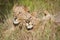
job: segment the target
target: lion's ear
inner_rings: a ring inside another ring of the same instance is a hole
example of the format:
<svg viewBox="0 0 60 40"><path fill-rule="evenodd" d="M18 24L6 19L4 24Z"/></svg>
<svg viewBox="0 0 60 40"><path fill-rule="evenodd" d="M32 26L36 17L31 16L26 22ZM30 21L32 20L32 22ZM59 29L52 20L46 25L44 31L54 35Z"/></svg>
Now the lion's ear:
<svg viewBox="0 0 60 40"><path fill-rule="evenodd" d="M17 7L23 6L17 3L13 5L13 10Z"/></svg>
<svg viewBox="0 0 60 40"><path fill-rule="evenodd" d="M29 7L24 6L24 10L27 12L30 12Z"/></svg>
<svg viewBox="0 0 60 40"><path fill-rule="evenodd" d="M14 11L15 9L18 5L19 4L14 4L13 9Z"/></svg>

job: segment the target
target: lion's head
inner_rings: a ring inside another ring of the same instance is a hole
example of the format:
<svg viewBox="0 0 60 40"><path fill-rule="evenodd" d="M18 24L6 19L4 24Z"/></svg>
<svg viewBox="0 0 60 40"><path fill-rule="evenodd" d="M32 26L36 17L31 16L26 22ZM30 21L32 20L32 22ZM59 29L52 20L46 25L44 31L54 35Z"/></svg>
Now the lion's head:
<svg viewBox="0 0 60 40"><path fill-rule="evenodd" d="M35 18L36 17L31 14L30 13L28 8L24 6L22 6L16 5L18 6L14 6L13 9L13 24L15 25L19 25L20 23L24 24L27 28L28 29L32 29L34 24L35 25L36 25L40 22Z"/></svg>
<svg viewBox="0 0 60 40"><path fill-rule="evenodd" d="M13 21L14 24L19 24L20 22L20 20L25 20L29 18L30 17L28 8L24 6L17 6L19 5L13 7L13 18L14 16Z"/></svg>

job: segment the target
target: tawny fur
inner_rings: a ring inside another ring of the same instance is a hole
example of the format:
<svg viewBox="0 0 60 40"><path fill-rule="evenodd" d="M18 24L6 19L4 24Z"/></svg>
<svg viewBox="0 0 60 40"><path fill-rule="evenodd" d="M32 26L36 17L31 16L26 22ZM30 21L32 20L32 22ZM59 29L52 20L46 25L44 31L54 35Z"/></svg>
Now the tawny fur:
<svg viewBox="0 0 60 40"><path fill-rule="evenodd" d="M23 22L23 23L26 27L26 22L20 21L23 20L27 21L26 20L28 19L31 23L33 28L34 27L36 26L34 25L38 25L40 20L41 19L34 17L36 16L36 12L35 14L31 14L31 13L27 11L29 11L28 8L27 8L23 6L15 6L13 9L14 14L13 14L15 18L16 16L17 20L17 21L21 22L19 23ZM22 24L22 26L23 26L23 25Z"/></svg>

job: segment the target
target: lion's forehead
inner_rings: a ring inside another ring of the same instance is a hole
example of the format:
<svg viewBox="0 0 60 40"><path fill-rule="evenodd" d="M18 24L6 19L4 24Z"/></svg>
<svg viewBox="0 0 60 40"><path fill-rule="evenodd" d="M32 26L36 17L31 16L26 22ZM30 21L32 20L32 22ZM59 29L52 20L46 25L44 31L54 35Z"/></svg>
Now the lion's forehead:
<svg viewBox="0 0 60 40"><path fill-rule="evenodd" d="M18 12L24 12L24 8L22 7L16 7L13 11L17 13Z"/></svg>
<svg viewBox="0 0 60 40"><path fill-rule="evenodd" d="M19 15L16 16L20 19L28 19L32 16L31 15L27 13L23 14L23 13Z"/></svg>

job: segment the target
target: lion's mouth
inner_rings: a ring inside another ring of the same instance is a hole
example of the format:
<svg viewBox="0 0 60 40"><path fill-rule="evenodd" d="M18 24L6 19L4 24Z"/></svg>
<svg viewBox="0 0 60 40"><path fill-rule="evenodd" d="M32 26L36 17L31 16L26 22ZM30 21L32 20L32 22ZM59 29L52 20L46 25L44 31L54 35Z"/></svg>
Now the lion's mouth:
<svg viewBox="0 0 60 40"><path fill-rule="evenodd" d="M13 24L15 24L15 25L19 24L19 21L16 19L17 20L13 20Z"/></svg>
<svg viewBox="0 0 60 40"><path fill-rule="evenodd" d="M26 23L26 28L29 30L33 28L33 24L29 23L30 24Z"/></svg>

